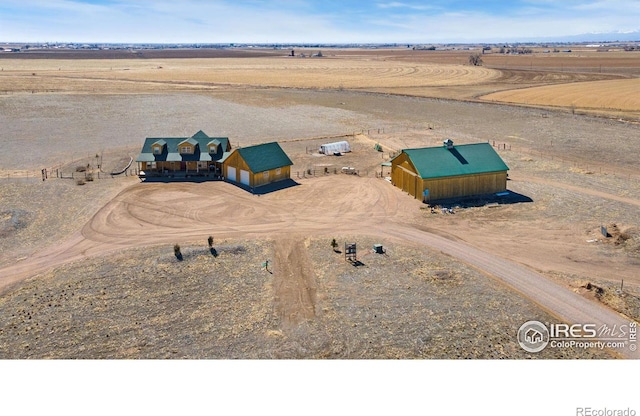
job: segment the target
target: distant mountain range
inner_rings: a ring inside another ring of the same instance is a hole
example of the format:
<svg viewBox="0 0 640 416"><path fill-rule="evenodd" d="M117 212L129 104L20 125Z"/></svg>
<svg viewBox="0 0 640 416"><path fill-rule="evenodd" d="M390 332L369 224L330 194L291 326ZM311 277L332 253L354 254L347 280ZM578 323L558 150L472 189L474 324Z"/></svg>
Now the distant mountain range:
<svg viewBox="0 0 640 416"><path fill-rule="evenodd" d="M592 42L596 43L601 42L629 42L640 41L640 30L636 30L630 31L621 32L623 31L600 33L589 33L556 37L549 37L533 39L528 39L528 41L545 42L562 42L571 43Z"/></svg>

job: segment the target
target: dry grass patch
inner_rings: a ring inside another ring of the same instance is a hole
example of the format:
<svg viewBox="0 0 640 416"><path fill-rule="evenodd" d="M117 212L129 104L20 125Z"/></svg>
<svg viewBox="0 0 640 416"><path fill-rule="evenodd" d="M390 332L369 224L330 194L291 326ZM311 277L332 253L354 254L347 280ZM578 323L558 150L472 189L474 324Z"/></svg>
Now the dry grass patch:
<svg viewBox="0 0 640 416"><path fill-rule="evenodd" d="M338 240L341 247L345 241L358 243L360 265L356 267L344 260L344 255L333 253L328 240L310 240L310 253L318 281L318 307L321 311L321 320L334 322L326 329L340 348L331 356L356 358L566 358L579 352L546 351L534 357L522 351L513 337L521 323L531 319L551 319L528 302L474 270L454 260L427 250L384 242L361 236L352 236ZM384 255L372 253L372 245L381 242L387 251ZM591 350L587 355L596 354Z"/></svg>
<svg viewBox="0 0 640 416"><path fill-rule="evenodd" d="M39 179L33 180L8 180L0 181L0 198L2 202L0 210L0 258L0 265L8 264L32 254L37 250L56 244L81 228L101 206L109 201L117 192L138 179L132 178L96 180L84 186L77 186L76 181L68 179L54 179L44 182Z"/></svg>
<svg viewBox="0 0 640 416"><path fill-rule="evenodd" d="M603 110L615 112L625 112L640 115L640 79L625 79L621 80L612 80L563 84L504 91L483 96L481 99L516 104L561 107L582 111L587 110Z"/></svg>
<svg viewBox="0 0 640 416"><path fill-rule="evenodd" d="M585 297L601 303L618 312L636 321L640 321L640 293L619 280L617 282L613 281L594 278L585 279L585 278L566 273L555 272L546 274L550 277L569 287L575 292Z"/></svg>
<svg viewBox="0 0 640 416"><path fill-rule="evenodd" d="M205 240L198 244L182 244L183 261L176 260L170 244L124 251L109 257L95 258L71 264L22 283L0 298L0 358L350 358L611 358L606 351L554 351L550 349L535 355L526 354L516 343L515 332L522 323L530 319L550 320L548 316L528 302L477 272L446 257L429 251L398 245L385 246L387 255L372 254L368 249L375 240L352 236L347 239L360 243L360 266L355 267L334 251L326 240L308 240L306 245L317 282L316 317L285 328L275 308L274 276L261 268L261 263L273 254L273 243L268 240L227 240L214 243L218 256L212 256Z"/></svg>

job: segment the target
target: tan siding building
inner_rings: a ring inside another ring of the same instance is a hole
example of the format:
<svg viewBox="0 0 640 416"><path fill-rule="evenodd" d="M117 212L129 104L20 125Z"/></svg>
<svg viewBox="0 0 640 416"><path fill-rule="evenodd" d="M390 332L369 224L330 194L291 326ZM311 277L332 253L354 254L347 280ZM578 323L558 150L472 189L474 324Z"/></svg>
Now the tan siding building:
<svg viewBox="0 0 640 416"><path fill-rule="evenodd" d="M406 149L391 161L391 178L394 185L418 199L425 201L430 201L496 193L506 191L507 174L508 168L492 147L486 143L453 146L453 142L447 140L443 147L435 147L416 149Z"/></svg>
<svg viewBox="0 0 640 416"><path fill-rule="evenodd" d="M292 162L282 149L276 142L263 144L237 149L228 156L223 162L225 178L229 181L237 183L251 188L255 188L288 179L290 179L290 168Z"/></svg>

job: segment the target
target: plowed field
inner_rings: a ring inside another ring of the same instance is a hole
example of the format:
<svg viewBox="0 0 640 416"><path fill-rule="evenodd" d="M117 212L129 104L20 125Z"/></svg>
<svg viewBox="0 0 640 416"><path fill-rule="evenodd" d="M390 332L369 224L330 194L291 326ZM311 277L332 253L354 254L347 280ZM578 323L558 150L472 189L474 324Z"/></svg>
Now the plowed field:
<svg viewBox="0 0 640 416"><path fill-rule="evenodd" d="M630 79L572 83L503 91L483 96L483 100L497 101L515 104L577 108L586 111L592 111L603 110L613 112L636 114L640 116L640 79Z"/></svg>
<svg viewBox="0 0 640 416"><path fill-rule="evenodd" d="M2 92L39 91L68 91L75 86L108 92L122 83L134 88L140 83L146 89L145 83L150 83L158 88L172 87L205 88L215 86L235 85L269 87L318 88L347 88L408 87L466 85L488 82L499 78L501 72L487 68L460 65L401 62L378 59L356 59L275 57L275 58L143 60L89 60L75 61L53 60L20 60L2 61L5 70L0 74L8 82L3 82Z"/></svg>

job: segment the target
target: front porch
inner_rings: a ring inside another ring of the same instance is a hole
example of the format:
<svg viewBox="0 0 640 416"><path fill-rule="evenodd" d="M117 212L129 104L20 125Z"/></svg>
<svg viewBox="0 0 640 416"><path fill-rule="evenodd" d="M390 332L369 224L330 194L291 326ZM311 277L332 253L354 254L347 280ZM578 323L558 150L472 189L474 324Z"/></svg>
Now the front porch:
<svg viewBox="0 0 640 416"><path fill-rule="evenodd" d="M139 176L142 180L149 178L173 178L177 179L200 178L206 178L206 180L222 180L222 168L221 164L213 162L212 163L194 162L141 162L138 164L139 172Z"/></svg>

